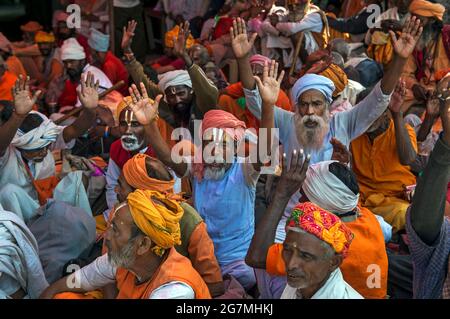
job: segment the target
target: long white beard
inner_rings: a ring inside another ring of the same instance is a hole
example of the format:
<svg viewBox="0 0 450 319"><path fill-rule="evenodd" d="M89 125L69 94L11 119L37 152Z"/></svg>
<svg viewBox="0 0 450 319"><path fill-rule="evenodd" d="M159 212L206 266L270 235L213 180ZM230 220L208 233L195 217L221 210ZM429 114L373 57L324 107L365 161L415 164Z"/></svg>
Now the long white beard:
<svg viewBox="0 0 450 319"><path fill-rule="evenodd" d="M330 114L328 110L327 110L322 117L314 115L309 116L309 115L303 117L298 113L295 114L294 117L295 128L298 141L302 147L306 150L320 150L323 145L324 139L329 130L329 122ZM306 127L305 123L308 121L314 121L319 124L313 129Z"/></svg>
<svg viewBox="0 0 450 319"><path fill-rule="evenodd" d="M225 166L218 168L206 167L204 171L204 177L205 179L214 180L221 180L224 176L226 172L226 167Z"/></svg>
<svg viewBox="0 0 450 319"><path fill-rule="evenodd" d="M124 268L128 269L133 264L135 260L134 249L134 241L127 243L119 252L113 253L112 254L111 249L108 249L108 257L110 262L114 267L119 268Z"/></svg>
<svg viewBox="0 0 450 319"><path fill-rule="evenodd" d="M144 142L144 140L143 139L140 143L138 139L135 134L131 134L129 135L123 135L121 138L121 144L124 149L128 151L135 151L139 149L143 146ZM132 141L125 142L124 139L129 139Z"/></svg>

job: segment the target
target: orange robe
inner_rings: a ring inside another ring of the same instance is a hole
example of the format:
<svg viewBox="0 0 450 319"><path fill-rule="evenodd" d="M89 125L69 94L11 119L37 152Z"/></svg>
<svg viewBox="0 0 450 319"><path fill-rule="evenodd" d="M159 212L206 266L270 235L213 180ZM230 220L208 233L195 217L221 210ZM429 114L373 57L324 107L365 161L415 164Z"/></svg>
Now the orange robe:
<svg viewBox="0 0 450 319"><path fill-rule="evenodd" d="M406 210L409 206L409 202L403 199L404 186L416 185L416 178L410 170L409 166L401 165L398 155L397 150L394 124L392 120L387 131L375 138L372 145L367 134L362 135L351 143L351 151L353 155L353 168L358 180L361 195L360 200L364 207L368 207L372 212L381 216L397 231L404 228ZM406 125L413 147L417 152L417 141L415 131L411 126Z"/></svg>
<svg viewBox="0 0 450 319"><path fill-rule="evenodd" d="M385 299L387 292L388 261L383 234L379 223L374 214L365 208L361 208L359 217L354 221L345 223L346 226L354 233L355 237L350 246L347 257L343 261L340 267L345 281L366 299ZM286 276L284 260L282 258L282 244L274 244L269 249L266 261L266 268L268 273L272 275ZM372 269L374 264L379 268Z"/></svg>
<svg viewBox="0 0 450 319"><path fill-rule="evenodd" d="M4 72L4 74L0 79L0 100L6 100L13 101L13 97L11 91L17 79L17 76L13 73L8 70Z"/></svg>
<svg viewBox="0 0 450 319"><path fill-rule="evenodd" d="M226 93L221 95L218 102L219 108L232 114L236 116L240 120L245 122L248 128L252 128L259 129L259 122L251 112L247 108L243 108L237 103L237 99L242 98L245 96L241 82L229 85L226 89ZM288 97L284 91L280 90L279 96L277 101L275 105L285 110L290 111L292 109L290 101Z"/></svg>
<svg viewBox="0 0 450 319"><path fill-rule="evenodd" d="M205 283L197 272L193 268L189 260L178 253L173 247L169 252L167 258L156 271L151 280L138 285L136 283L136 276L127 270L120 268L117 270L116 277L118 291L117 299L148 299L154 290L172 281L177 281L185 283L193 289L196 299L211 299L209 291ZM92 292L84 294L67 292L55 295L54 299L101 299L102 295L96 292Z"/></svg>
<svg viewBox="0 0 450 319"><path fill-rule="evenodd" d="M411 105L418 101L415 100L412 90L412 87L416 84L418 84L429 90L436 90L437 84L442 73L446 73L450 71L450 60L444 47L442 35L440 35L438 41L436 45L436 51L433 66L434 72L426 71L426 77L421 79L420 82L416 77L416 73L418 68L415 59L413 55L410 56L403 70L402 76L405 80L407 85L407 94L405 100L405 104Z"/></svg>
<svg viewBox="0 0 450 319"><path fill-rule="evenodd" d="M8 70L16 75L16 77L20 77L18 76L21 75L25 78L26 78L27 74L23 66L21 61L15 56L10 56L6 61L7 67L8 65Z"/></svg>

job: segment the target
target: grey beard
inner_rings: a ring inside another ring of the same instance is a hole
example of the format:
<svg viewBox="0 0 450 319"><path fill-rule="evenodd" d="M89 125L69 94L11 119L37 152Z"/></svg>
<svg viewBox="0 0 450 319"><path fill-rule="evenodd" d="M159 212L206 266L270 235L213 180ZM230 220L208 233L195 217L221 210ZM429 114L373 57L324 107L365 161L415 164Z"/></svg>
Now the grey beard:
<svg viewBox="0 0 450 319"><path fill-rule="evenodd" d="M108 257L110 262L114 267L119 268L123 268L128 269L133 265L135 261L134 244L134 240L132 240L118 252L117 253L113 253L109 248L108 253Z"/></svg>
<svg viewBox="0 0 450 319"><path fill-rule="evenodd" d="M135 151L141 148L144 142L145 141L141 141L139 144L138 138L134 135L125 135L121 137L121 144L124 149L128 151ZM124 142L124 138L132 139L134 141L130 142Z"/></svg>
<svg viewBox="0 0 450 319"><path fill-rule="evenodd" d="M210 167L206 167L204 171L204 178L210 180L221 180L224 176L226 172L226 167L222 167L219 169L214 169Z"/></svg>
<svg viewBox="0 0 450 319"><path fill-rule="evenodd" d="M315 115L302 117L299 113L295 113L294 117L294 121L295 129L298 141L301 147L308 151L320 150L323 146L324 139L329 129L329 122L330 114L328 110L327 110L322 118ZM315 120L318 124L316 128L312 129L306 127L305 124L307 119Z"/></svg>

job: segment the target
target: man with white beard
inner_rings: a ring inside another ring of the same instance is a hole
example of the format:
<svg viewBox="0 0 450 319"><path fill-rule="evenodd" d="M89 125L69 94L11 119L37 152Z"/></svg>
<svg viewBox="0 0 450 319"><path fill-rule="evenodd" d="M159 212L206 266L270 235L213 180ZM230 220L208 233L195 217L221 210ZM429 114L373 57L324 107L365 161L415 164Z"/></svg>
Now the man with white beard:
<svg viewBox="0 0 450 319"><path fill-rule="evenodd" d="M405 64L414 49L422 31L419 20L414 17L405 23L401 37L397 38L393 32L391 36L395 53L393 60L387 69L381 82L377 84L369 95L352 109L330 117L329 107L332 102L332 94L335 88L333 82L329 79L320 75L308 74L297 80L292 90L292 103L296 105L295 113L282 110L276 107L274 109L275 128L279 128L279 138L286 154L290 154L294 150L302 149L311 156L311 164L331 159L333 148L330 141L333 137L339 140L348 148L351 141L355 139L366 131L377 118L385 111L388 106L391 94L395 88ZM233 37L232 43L235 54L240 60L240 77L243 84L248 109L258 118L262 117L261 98L248 61L251 49L246 32L241 29L237 36ZM281 243L285 237L285 222L295 204L299 202L300 193L296 192L293 196L278 227L276 241Z"/></svg>
<svg viewBox="0 0 450 319"><path fill-rule="evenodd" d="M149 99L144 86L141 82L141 93L134 87L134 103L131 107L138 120L144 127L149 140L159 159L166 165L170 167L180 176L192 176L194 206L206 223L208 232L214 244L214 250L223 275L229 274L235 277L245 289L249 290L255 286L256 280L253 269L245 264L244 260L254 232L254 212L256 183L259 177L262 159L259 157L254 163L236 154L243 142L246 127L244 122L240 121L232 114L221 110L211 110L205 113L201 126L201 139L204 147L195 155L203 154L199 160L178 162L172 155L170 148L162 137L155 121L161 96L157 97L155 103ZM263 108L271 109L278 98L283 71L277 79L278 62L272 61L270 67L266 63L262 82L258 77L258 85L263 101ZM273 128L273 116L266 111L262 116L260 128ZM271 138L261 138L261 131L258 143L258 148L271 146Z"/></svg>
<svg viewBox="0 0 450 319"><path fill-rule="evenodd" d="M106 197L108 208L104 214L106 220L109 220L109 213L118 201L115 189L118 185L118 180L124 164L135 155L138 153L146 154L155 157L155 153L153 152L152 148L148 146L148 142L144 133L144 128L137 120L133 112L127 105L133 102L129 96L124 98L117 108L117 116L119 123L119 127L118 129L121 137L112 144L110 150L110 157L106 177ZM107 136L109 132L107 130L104 135Z"/></svg>

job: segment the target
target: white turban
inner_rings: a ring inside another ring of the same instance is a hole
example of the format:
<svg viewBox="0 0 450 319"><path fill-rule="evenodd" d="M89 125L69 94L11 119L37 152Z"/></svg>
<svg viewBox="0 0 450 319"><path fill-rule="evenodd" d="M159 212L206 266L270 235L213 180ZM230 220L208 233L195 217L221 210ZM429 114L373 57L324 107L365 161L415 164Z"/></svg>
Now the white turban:
<svg viewBox="0 0 450 319"><path fill-rule="evenodd" d="M331 80L326 77L320 75L312 74L306 74L298 79L294 85L292 89L292 97L295 105L297 105L299 97L305 92L312 89L320 91L325 97L328 103L332 103L332 95L335 89L335 85Z"/></svg>
<svg viewBox="0 0 450 319"><path fill-rule="evenodd" d="M65 127L58 126L44 115L38 112L33 111L29 114L36 114L40 116L43 120L40 126L26 133L25 133L18 129L11 143L14 147L25 150L34 150L43 148L56 141L57 138Z"/></svg>
<svg viewBox="0 0 450 319"><path fill-rule="evenodd" d="M307 175L302 187L303 191L310 201L324 209L333 213L342 214L354 210L358 203L359 198L359 194L355 195L342 181L329 170L329 165L338 161L325 161L310 166L307 171Z"/></svg>
<svg viewBox="0 0 450 319"><path fill-rule="evenodd" d="M189 75L187 71L183 70L178 70L174 71L170 71L158 76L159 82L158 87L164 92L168 87L181 85L185 85L189 87L190 88L192 88L192 83Z"/></svg>
<svg viewBox="0 0 450 319"><path fill-rule="evenodd" d="M66 60L82 60L86 58L86 55L84 49L78 42L75 38L70 38L66 40L65 40L61 48L61 58L63 61Z"/></svg>

